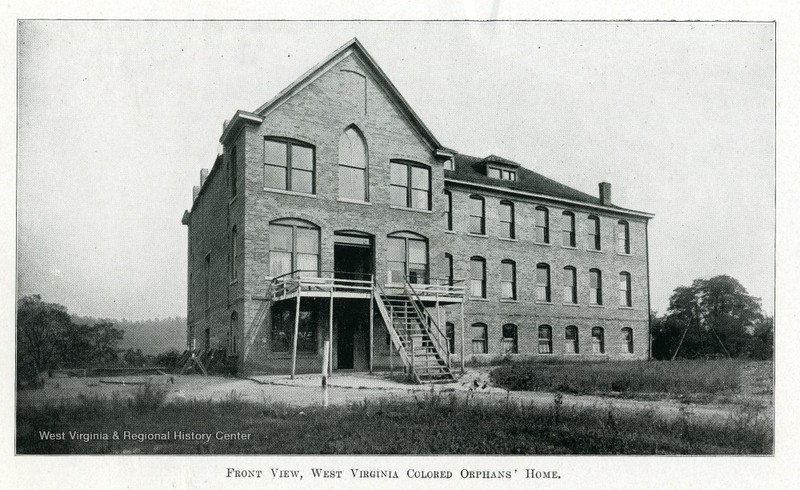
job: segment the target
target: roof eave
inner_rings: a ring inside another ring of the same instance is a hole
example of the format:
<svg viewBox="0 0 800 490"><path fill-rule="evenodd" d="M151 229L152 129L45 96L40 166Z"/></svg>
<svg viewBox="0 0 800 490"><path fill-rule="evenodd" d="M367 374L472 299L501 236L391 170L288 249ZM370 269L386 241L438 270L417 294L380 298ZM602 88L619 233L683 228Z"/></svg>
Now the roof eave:
<svg viewBox="0 0 800 490"><path fill-rule="evenodd" d="M252 124L259 125L265 120L262 116L238 109L237 111L225 128L219 140L221 144L226 144L229 138L234 134L242 127L246 124Z"/></svg>

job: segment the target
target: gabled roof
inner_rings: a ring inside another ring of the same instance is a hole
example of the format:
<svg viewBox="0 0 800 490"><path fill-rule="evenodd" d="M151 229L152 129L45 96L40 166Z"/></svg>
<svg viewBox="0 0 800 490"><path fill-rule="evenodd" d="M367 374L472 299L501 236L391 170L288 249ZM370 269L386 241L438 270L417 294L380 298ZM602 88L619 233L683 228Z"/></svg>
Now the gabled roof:
<svg viewBox="0 0 800 490"><path fill-rule="evenodd" d="M365 65L373 79L385 90L394 104L429 145L435 150L443 147L410 106L394 85L363 46L357 38L353 38L332 53L320 63L312 68L279 93L272 99L255 110L254 115L265 116L301 90L309 83L325 72L347 56L352 53Z"/></svg>
<svg viewBox="0 0 800 490"><path fill-rule="evenodd" d="M488 177L484 172L485 163L488 158L480 158L457 153L454 158L454 170L445 170L445 180L492 187L501 191L506 190L517 191L528 194L534 194L545 198L550 197L557 200L564 200L580 204L585 204L593 207L614 210L624 213L631 213L646 217L652 217L651 214L624 208L614 205L603 205L598 197L593 196L567 186L521 166L517 168L517 181L504 180Z"/></svg>

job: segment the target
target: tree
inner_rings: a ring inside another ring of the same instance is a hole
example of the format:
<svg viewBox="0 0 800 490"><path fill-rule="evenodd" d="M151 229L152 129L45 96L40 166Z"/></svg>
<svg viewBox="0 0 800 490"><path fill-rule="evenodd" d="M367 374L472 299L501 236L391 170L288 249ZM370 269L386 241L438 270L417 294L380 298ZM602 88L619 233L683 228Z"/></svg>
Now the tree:
<svg viewBox="0 0 800 490"><path fill-rule="evenodd" d="M658 345L659 355L671 351L670 357L681 344L679 356L691 358L722 354L734 357L748 355L753 340L752 329L764 319L759 299L748 294L747 290L734 278L726 275L721 275L706 279L696 279L690 287L683 286L676 288L671 297L667 315L658 321L653 329L654 345L654 354Z"/></svg>
<svg viewBox="0 0 800 490"><path fill-rule="evenodd" d="M91 327L92 331L92 339L94 347L94 361L98 364L107 364L117 362L119 350L117 346L119 342L123 337L125 331L113 328L113 323L105 321L96 324Z"/></svg>
<svg viewBox="0 0 800 490"><path fill-rule="evenodd" d="M18 380L28 382L32 381L37 387L41 382L41 373L54 367L58 361L59 348L65 331L71 326L71 321L65 307L54 303L45 303L38 294L21 298L18 303L17 322L17 358Z"/></svg>

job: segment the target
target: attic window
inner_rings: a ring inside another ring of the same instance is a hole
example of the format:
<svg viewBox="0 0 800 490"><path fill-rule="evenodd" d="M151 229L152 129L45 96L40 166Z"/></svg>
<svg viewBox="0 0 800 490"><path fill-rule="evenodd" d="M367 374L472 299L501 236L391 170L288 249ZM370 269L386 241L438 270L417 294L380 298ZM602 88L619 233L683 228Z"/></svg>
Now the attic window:
<svg viewBox="0 0 800 490"><path fill-rule="evenodd" d="M517 175L516 171L512 170L508 170L489 166L491 167L487 167L487 176L494 178L504 180L517 181Z"/></svg>

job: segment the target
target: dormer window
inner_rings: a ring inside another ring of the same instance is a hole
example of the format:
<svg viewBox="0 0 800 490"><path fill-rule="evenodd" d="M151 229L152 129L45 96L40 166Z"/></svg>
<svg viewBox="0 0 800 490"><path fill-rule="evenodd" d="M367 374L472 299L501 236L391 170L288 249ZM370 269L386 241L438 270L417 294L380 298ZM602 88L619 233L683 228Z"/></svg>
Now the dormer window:
<svg viewBox="0 0 800 490"><path fill-rule="evenodd" d="M503 180L516 181L517 179L517 175L516 171L512 170L503 169L496 167L487 167L487 175L490 177Z"/></svg>

